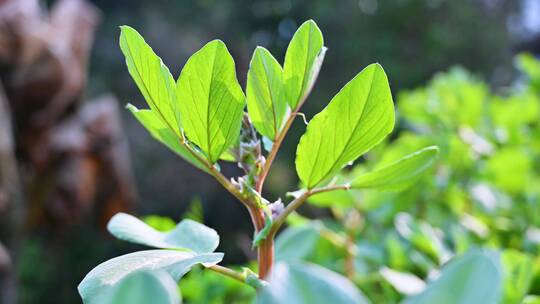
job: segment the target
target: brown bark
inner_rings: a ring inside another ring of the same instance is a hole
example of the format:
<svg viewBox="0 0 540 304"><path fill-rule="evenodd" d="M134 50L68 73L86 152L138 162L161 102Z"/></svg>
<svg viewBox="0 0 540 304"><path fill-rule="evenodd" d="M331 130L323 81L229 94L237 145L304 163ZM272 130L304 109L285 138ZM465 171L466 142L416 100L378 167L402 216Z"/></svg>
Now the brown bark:
<svg viewBox="0 0 540 304"><path fill-rule="evenodd" d="M135 197L135 191L129 164L129 155L120 121L118 102L111 96L105 96L92 101L86 101L84 94L87 83L87 72L88 60L95 30L100 18L99 11L87 0L57 0L49 13L43 10L39 0L0 0L0 83L5 93L0 99L0 272L4 271L0 280L0 303L16 303L16 277L14 272L17 244L26 234L35 231L49 230L49 244L71 225L89 218L104 224L113 213L129 208ZM18 183L17 168L21 168L20 180L25 182ZM24 200L17 194L24 193Z"/></svg>
<svg viewBox="0 0 540 304"><path fill-rule="evenodd" d="M20 218L23 210L15 154L10 112L6 98L0 84L0 291L0 303L17 303L17 279L15 265L15 259L18 247L16 235L20 224L16 221Z"/></svg>

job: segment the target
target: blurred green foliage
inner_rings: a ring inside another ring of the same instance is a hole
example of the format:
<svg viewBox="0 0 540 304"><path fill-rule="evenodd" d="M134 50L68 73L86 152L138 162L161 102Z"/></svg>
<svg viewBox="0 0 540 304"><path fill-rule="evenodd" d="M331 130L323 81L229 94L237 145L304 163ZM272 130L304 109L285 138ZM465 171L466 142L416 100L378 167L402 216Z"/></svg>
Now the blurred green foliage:
<svg viewBox="0 0 540 304"><path fill-rule="evenodd" d="M403 192L376 192L356 191L345 197L343 193L327 193L323 199L315 197L313 203L330 207L334 217L321 227L321 222L304 222L299 229L331 230L331 234L319 233L321 238L332 239L348 251L355 263L352 271L346 263L347 256L317 244L311 237L298 238L293 246L310 247L302 258L319 263L342 258L342 264L334 265L334 270L349 273L363 291L375 302L394 302L408 296L399 292L399 285L389 289L388 284L392 285L381 272L382 266L429 281L435 270L439 269L453 257L462 255L473 248L488 248L500 252L500 265L503 275L501 296L495 303L520 303L527 294L540 294L539 252L540 248L540 148L540 92L536 84L539 79L540 65L529 55L520 55L515 60L526 77L514 85L495 93L490 90L489 86L462 68L453 68L445 73L439 73L424 87L401 92L397 101L402 130L398 137L372 151L366 162L351 169L361 170L383 164L426 145L437 145L442 148L440 158L431 175L427 174L412 188ZM356 244L352 247L346 244L347 238ZM286 231L281 237L288 237L292 232Z"/></svg>

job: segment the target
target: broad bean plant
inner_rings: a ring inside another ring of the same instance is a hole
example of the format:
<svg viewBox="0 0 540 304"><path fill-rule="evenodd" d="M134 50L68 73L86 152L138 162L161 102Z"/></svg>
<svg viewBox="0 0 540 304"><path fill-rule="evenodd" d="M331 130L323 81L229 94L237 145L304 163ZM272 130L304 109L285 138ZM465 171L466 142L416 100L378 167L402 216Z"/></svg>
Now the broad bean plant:
<svg viewBox="0 0 540 304"><path fill-rule="evenodd" d="M236 270L220 265L224 254L215 251L219 243L219 236L215 230L189 219L182 220L174 229L164 232L156 230L134 216L119 213L110 220L108 229L116 238L154 248L117 257L100 264L88 273L77 289L85 303L149 303L178 303L182 301L177 286L178 281L195 265L234 279L257 290L257 301L261 303L369 303L368 299L347 277L318 265L291 259L275 263L274 239L289 217L297 217L295 211L308 200L325 193L356 191L365 189L395 191L411 186L433 163L438 153L437 146L427 146L369 171L351 170L347 167L384 140L394 130L395 116L392 95L386 73L378 63L365 67L336 94L324 109L310 120L297 146L295 165L301 186L281 196L280 200L272 202L263 197L264 184L287 133L313 88L326 53L323 36L316 23L310 20L302 24L291 39L282 65L266 48L258 47L253 51L244 91L237 79L235 63L225 44L220 40L210 41L188 59L176 81L167 67L136 30L128 26L121 27L120 44L129 72L147 103L149 109L139 109L128 103L127 108L152 136L188 162L211 176L249 211L254 231L252 245L257 252L257 267ZM235 162L241 170L241 176L226 177L220 170L219 162Z"/></svg>

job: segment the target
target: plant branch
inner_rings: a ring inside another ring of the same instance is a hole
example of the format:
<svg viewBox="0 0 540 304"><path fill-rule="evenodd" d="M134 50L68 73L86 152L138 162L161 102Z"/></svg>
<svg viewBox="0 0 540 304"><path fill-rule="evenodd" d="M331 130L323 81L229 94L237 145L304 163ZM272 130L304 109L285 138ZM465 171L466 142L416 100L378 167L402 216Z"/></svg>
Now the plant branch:
<svg viewBox="0 0 540 304"><path fill-rule="evenodd" d="M252 203L247 197L240 192L238 188L234 185L212 164L208 160L203 157L188 144L185 138L181 137L180 144L184 146L188 151L194 157L204 165L207 169L210 175L211 175L228 191L240 201L244 205L249 208Z"/></svg>
<svg viewBox="0 0 540 304"><path fill-rule="evenodd" d="M234 279L243 283L247 283L246 282L247 277L245 273L238 272L226 267L218 265L215 265L205 268L208 269L218 273L224 276Z"/></svg>
<svg viewBox="0 0 540 304"><path fill-rule="evenodd" d="M287 205L283 212L273 221L272 227L267 237L272 239L290 214L301 206L310 196L321 193L338 190L349 190L351 186L347 185L333 185L329 186L307 190L300 195Z"/></svg>
<svg viewBox="0 0 540 304"><path fill-rule="evenodd" d="M255 189L257 192L261 193L265 180L276 157L281 145L297 114L298 109L289 115L282 130L279 133L273 142L271 150L268 155L258 179Z"/></svg>

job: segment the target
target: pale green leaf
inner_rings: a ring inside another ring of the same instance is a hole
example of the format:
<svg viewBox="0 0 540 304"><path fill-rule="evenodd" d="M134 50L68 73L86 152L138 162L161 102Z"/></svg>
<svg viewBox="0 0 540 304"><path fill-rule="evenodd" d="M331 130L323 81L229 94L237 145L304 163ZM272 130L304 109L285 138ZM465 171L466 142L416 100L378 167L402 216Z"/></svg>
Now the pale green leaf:
<svg viewBox="0 0 540 304"><path fill-rule="evenodd" d="M363 294L359 291L355 285L346 278L338 274L320 266L313 264L296 261L298 262L284 263L282 262L275 264L269 277L269 286L263 289L259 294L257 303L264 304L275 304L279 303L296 304L348 304L353 303L358 304L369 303Z"/></svg>
<svg viewBox="0 0 540 304"><path fill-rule="evenodd" d="M294 35L287 49L284 62L283 77L286 88L286 94L287 100L292 109L295 110L301 106L307 97L312 88L317 77L326 51L322 34L316 23L312 20L308 20L301 25Z"/></svg>
<svg viewBox="0 0 540 304"><path fill-rule="evenodd" d="M139 88L150 108L155 112L158 119L162 120L163 124L175 134L180 136L180 113L177 108L175 82L169 70L136 30L128 26L121 26L120 47L125 57L126 63L130 74Z"/></svg>
<svg viewBox="0 0 540 304"><path fill-rule="evenodd" d="M281 129L288 106L285 95L282 76L283 72L280 65L267 49L261 47L257 47L253 54L248 72L246 89L247 105L249 115L253 124L259 133L271 139L275 139L276 135Z"/></svg>
<svg viewBox="0 0 540 304"><path fill-rule="evenodd" d="M536 295L527 295L521 303L522 304L540 304L540 296Z"/></svg>
<svg viewBox="0 0 540 304"><path fill-rule="evenodd" d="M411 186L425 171L431 167L438 154L439 149L435 146L431 146L408 155L392 163L374 171L361 175L354 179L351 184L351 188L374 189L393 191L399 191Z"/></svg>
<svg viewBox="0 0 540 304"><path fill-rule="evenodd" d="M235 64L224 43L218 39L208 43L189 58L182 71L177 83L177 96L184 129L188 138L199 146L211 163L215 163L226 149L234 145L239 136L245 102L245 97L236 77Z"/></svg>
<svg viewBox="0 0 540 304"><path fill-rule="evenodd" d="M501 284L502 276L499 259L497 255L489 252L473 251L463 256L451 261L449 264L443 267L441 275L435 281L431 282L423 292L418 295L408 299L403 303L408 304L431 304L435 303L440 304L476 304L480 303L491 304L499 303L501 292Z"/></svg>
<svg viewBox="0 0 540 304"><path fill-rule="evenodd" d="M106 289L100 292L99 296L91 302L98 304L120 304L124 303L135 304L144 304L148 303L148 299L152 299L152 304L178 304L182 302L176 282L166 273L160 271L156 272L139 271L128 275L112 288ZM87 301L86 303L91 303Z"/></svg>
<svg viewBox="0 0 540 304"><path fill-rule="evenodd" d="M384 279L393 286L396 290L402 294L408 295L412 295L417 294L424 290L426 285L425 282L412 273L401 272L385 267L378 271Z"/></svg>
<svg viewBox="0 0 540 304"><path fill-rule="evenodd" d="M206 267L214 265L220 262L223 257L223 253L212 253L198 254L193 252L172 250L146 250L132 253L117 257L107 261L97 266L89 272L78 286L78 291L82 298L84 303L93 303L100 293L109 288L112 288L128 275L137 271L148 271L152 272L160 270L167 272L173 280L177 281L196 264L202 264Z"/></svg>
<svg viewBox="0 0 540 304"><path fill-rule="evenodd" d="M392 130L394 126L394 110L391 93L386 75L381 66L377 64L372 64L363 70L341 89L324 110L315 116L310 122L305 133L300 140L297 150L296 163L296 169L301 180L308 188L312 188L328 178L333 176L347 164L355 160L383 140Z"/></svg>
<svg viewBox="0 0 540 304"><path fill-rule="evenodd" d="M180 143L180 137L169 128L165 124L162 120L160 120L153 110L148 109L144 110L140 110L128 103L127 107L136 118L147 130L154 138L166 146L181 157L195 166L204 171L207 171L207 167L190 153L185 146Z"/></svg>
<svg viewBox="0 0 540 304"><path fill-rule="evenodd" d="M211 253L216 249L219 243L219 236L215 230L192 220L186 219L180 222L173 230L166 232L161 232L151 227L147 224L133 216L123 213L118 213L112 217L107 226L109 232L118 238L127 241L157 248L174 249L189 250L198 253Z"/></svg>

